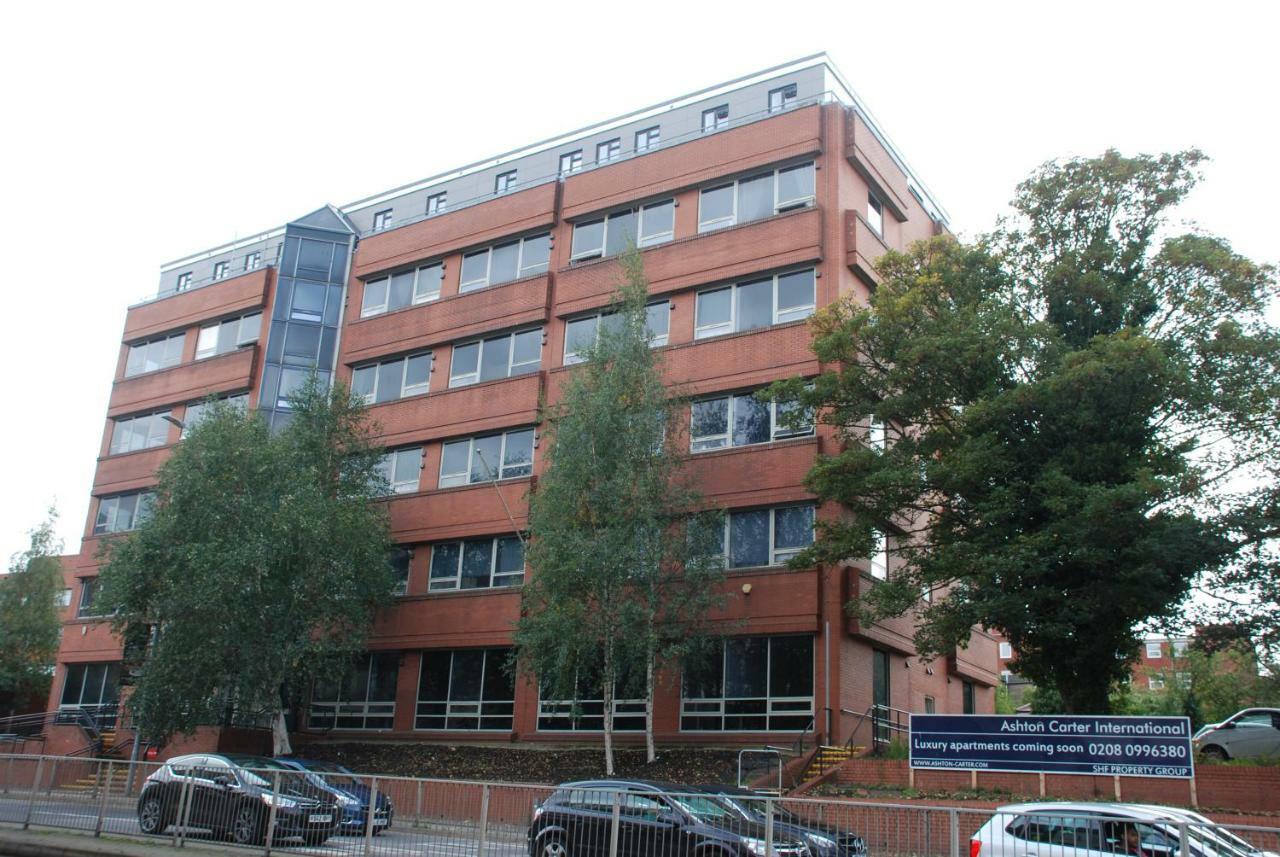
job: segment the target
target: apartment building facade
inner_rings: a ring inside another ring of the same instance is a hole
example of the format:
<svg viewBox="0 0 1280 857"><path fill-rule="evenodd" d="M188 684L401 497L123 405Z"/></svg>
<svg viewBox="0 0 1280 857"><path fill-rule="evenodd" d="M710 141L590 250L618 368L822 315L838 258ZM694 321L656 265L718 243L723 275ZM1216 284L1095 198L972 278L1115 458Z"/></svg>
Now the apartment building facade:
<svg viewBox="0 0 1280 857"><path fill-rule="evenodd" d="M693 397L688 466L704 496L726 510L727 639L709 678L695 687L672 676L656 702L657 737L664 743L757 744L811 730L830 740L846 740L873 703L906 711L992 711L998 674L995 639L976 630L968 647L927 664L913 649L911 616L866 626L843 607L893 570L886 553L825 568L790 570L784 562L813 537L815 519L842 514L805 491L803 477L818 456L836 451L840 442L827 427L790 430L747 395L776 379L818 373L805 320L817 309L850 294L864 300L878 281L873 264L882 253L945 230L945 216L826 58L817 56L748 76L342 207L327 206L280 228L163 266L157 297L128 309L81 551L66 563L70 605L50 706L112 706L119 698L121 648L93 607L99 543L131 529L145 515L156 470L196 422L208 397L232 397L276 422L288 419L288 394L312 371L344 381L368 401L388 451L389 509L402 594L377 620L368 655L346 680L317 688L296 721L299 731L338 737L539 742L585 739L601 729L601 693L584 676L578 702L540 698L537 685L503 672L526 570L519 538L539 471L538 403L553 400L594 334L621 273L615 255L632 241L640 247L651 289L650 330L668 379ZM622 735L643 729L643 704L620 699L614 717Z"/></svg>

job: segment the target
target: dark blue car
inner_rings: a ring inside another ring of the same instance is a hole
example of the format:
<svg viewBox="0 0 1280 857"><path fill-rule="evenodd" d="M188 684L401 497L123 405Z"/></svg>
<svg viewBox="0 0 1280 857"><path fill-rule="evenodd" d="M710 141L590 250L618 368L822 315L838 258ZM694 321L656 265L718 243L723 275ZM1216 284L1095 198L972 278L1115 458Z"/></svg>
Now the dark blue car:
<svg viewBox="0 0 1280 857"><path fill-rule="evenodd" d="M332 762L295 758L279 758L280 763L305 773L312 784L334 795L340 812L339 833L364 834L367 825L370 796L370 787L363 783L348 769L343 766ZM377 835L391 826L394 812L392 803L388 796L379 792L373 822L373 834Z"/></svg>

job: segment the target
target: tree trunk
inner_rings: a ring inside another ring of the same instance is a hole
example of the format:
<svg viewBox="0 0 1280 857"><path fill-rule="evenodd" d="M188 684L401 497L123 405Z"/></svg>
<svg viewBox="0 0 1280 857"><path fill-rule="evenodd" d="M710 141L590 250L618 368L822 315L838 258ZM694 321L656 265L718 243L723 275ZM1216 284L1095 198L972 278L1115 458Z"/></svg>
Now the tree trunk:
<svg viewBox="0 0 1280 857"><path fill-rule="evenodd" d="M603 730L606 770L606 776L614 776L613 731L613 717L615 682L615 678L613 674L613 654L610 646L606 644L604 655L604 667L602 671L603 723Z"/></svg>
<svg viewBox="0 0 1280 857"><path fill-rule="evenodd" d="M273 716L272 735L274 756L285 756L293 754L283 708L277 708Z"/></svg>
<svg viewBox="0 0 1280 857"><path fill-rule="evenodd" d="M654 734L654 708L655 686L654 675L655 671L654 656L651 646L647 656L646 669L646 698L645 702L646 732L646 760L648 764L656 763L656 754Z"/></svg>

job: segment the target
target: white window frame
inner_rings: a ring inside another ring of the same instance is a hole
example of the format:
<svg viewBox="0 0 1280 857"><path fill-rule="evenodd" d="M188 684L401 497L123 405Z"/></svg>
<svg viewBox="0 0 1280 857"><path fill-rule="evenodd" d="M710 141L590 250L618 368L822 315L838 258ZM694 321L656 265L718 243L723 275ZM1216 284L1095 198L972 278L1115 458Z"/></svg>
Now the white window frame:
<svg viewBox="0 0 1280 857"><path fill-rule="evenodd" d="M497 336L469 340L453 345L454 354L460 349L474 344L479 346L475 371L459 375L454 373L456 361L451 357L449 388L468 386L480 383L479 377L484 361L484 352L487 342L503 339L507 344L507 374L502 378L507 379L529 372L514 373L514 368L530 365L533 361L513 363L515 337L522 334L537 331L539 335L539 355L536 364L539 369L541 364L542 327L519 330ZM473 380L463 380L470 377Z"/></svg>
<svg viewBox="0 0 1280 857"><path fill-rule="evenodd" d="M565 176L580 171L583 166L583 149L579 149L563 153L559 156L559 176Z"/></svg>
<svg viewBox="0 0 1280 857"><path fill-rule="evenodd" d="M789 83L769 91L767 105L769 114L784 111L798 101L798 85L794 83ZM775 105L775 95L777 96L776 101Z"/></svg>
<svg viewBox="0 0 1280 857"><path fill-rule="evenodd" d="M1189 646L1189 641L1185 640L1176 640L1171 643L1171 656L1177 658L1185 657Z"/></svg>
<svg viewBox="0 0 1280 857"><path fill-rule="evenodd" d="M655 125L636 131L634 138L634 151L638 153L650 151L657 148L661 145L661 136L660 125Z"/></svg>
<svg viewBox="0 0 1280 857"><path fill-rule="evenodd" d="M385 209L374 213L371 231L376 232L384 231L390 228L393 222L393 213L394 209Z"/></svg>
<svg viewBox="0 0 1280 857"><path fill-rule="evenodd" d="M434 369L434 357L432 351L421 351L388 358L372 363L365 363L352 368L352 388L354 392L356 373L372 369L374 381L371 390L361 396L366 405L377 404L377 394L381 376L381 367L385 364L401 362L400 383L400 395L380 403L385 404L414 396L423 395L430 392L430 377ZM408 366L411 359L426 357L428 362L427 382L409 385L406 383Z"/></svg>
<svg viewBox="0 0 1280 857"><path fill-rule="evenodd" d="M418 492L421 479L421 474L423 466L423 447L407 447L389 450L381 456L378 466L385 474L390 495L395 495ZM415 477L411 480L407 478L396 480L396 462L402 453L416 453L418 458L417 468L413 468Z"/></svg>
<svg viewBox="0 0 1280 857"><path fill-rule="evenodd" d="M757 283L765 278L761 277L749 279L701 290L695 295L695 340L707 339L738 332L738 305L737 290L743 286ZM795 270L779 272L772 275L772 315L771 326L811 317L816 308L816 269L803 268ZM814 303L790 308L785 311L787 318L781 318L778 306L779 278L808 271L814 273ZM699 319L702 296L730 289L730 316L728 320L703 325Z"/></svg>
<svg viewBox="0 0 1280 857"><path fill-rule="evenodd" d="M868 197L867 217L866 220L868 225L877 236L883 238L884 220L884 214L883 205L879 199L873 194L869 192Z"/></svg>
<svg viewBox="0 0 1280 857"><path fill-rule="evenodd" d="M125 377L133 377L174 367L182 363L186 331L155 338L129 346L129 350L126 355ZM137 371L129 372L130 359L136 349L150 349L154 346L158 346L158 351L161 356L154 369L146 369L147 356L145 351L142 358L142 367ZM169 349L169 343L174 340L179 340L176 359L165 363L164 355Z"/></svg>
<svg viewBox="0 0 1280 857"><path fill-rule="evenodd" d="M599 335L602 320L617 313L600 311L567 319L565 325L564 350L562 360L562 366L574 365L584 362L585 358L577 351L570 351L570 338L568 334L569 326L575 323L594 319L596 323L594 344L599 341ZM648 341L651 348L666 346L669 340L671 303L666 299L657 301L653 301L646 304L646 314L651 309L659 307L665 307L667 311L666 315L667 327L665 332L651 334Z"/></svg>
<svg viewBox="0 0 1280 857"><path fill-rule="evenodd" d="M462 568L465 557L465 545L468 541L479 542L481 538L472 538L433 543L432 548L431 562L428 569L428 592L449 591L461 591ZM508 588L522 584L528 565L523 543L521 547L523 561L519 572L505 572L499 575L496 571L499 542L503 539L513 538L519 541L518 537L510 534L489 537L490 551L488 585L483 587L474 587L473 589L493 589ZM452 577L437 577L431 576L435 566L435 553L437 546L456 543L459 547L457 563ZM451 585L436 585L446 583Z"/></svg>
<svg viewBox="0 0 1280 857"><path fill-rule="evenodd" d="M444 213L447 211L447 191L435 193L427 196L425 212L428 217Z"/></svg>
<svg viewBox="0 0 1280 857"><path fill-rule="evenodd" d="M723 560L725 569L734 571L748 569L783 566L806 547L813 545L816 532L816 506L812 503L788 503L763 509L757 508L730 509L724 514ZM748 513L769 511L768 551L770 562L763 566L732 566L731 521L734 514ZM776 543L776 516L778 511L806 507L812 509L812 524L809 543L802 548L777 548Z"/></svg>
<svg viewBox="0 0 1280 857"><path fill-rule="evenodd" d="M200 422L203 418L202 412L205 401L201 400L187 403L184 410L180 438L186 438L189 434ZM239 407L247 412L248 406L248 393L241 393L220 397L217 401L225 402L233 406ZM192 408L201 408L201 411L192 412Z"/></svg>
<svg viewBox="0 0 1280 857"><path fill-rule="evenodd" d="M253 251L245 255L244 271L250 271L255 270L261 266L261 251Z"/></svg>
<svg viewBox="0 0 1280 857"><path fill-rule="evenodd" d="M149 490L123 492L99 498L91 534L96 536L136 530L141 522L139 513L143 509L144 497L146 501L149 518L149 507L155 492ZM136 497L131 525L128 529L116 529L116 523L119 501L126 497ZM98 517L103 514L104 505L110 503L114 505L107 507L107 519L103 525L103 529L99 530L97 522Z"/></svg>
<svg viewBox="0 0 1280 857"><path fill-rule="evenodd" d="M218 281L226 278L229 272L229 261L220 261L214 264L212 279L214 281Z"/></svg>
<svg viewBox="0 0 1280 857"><path fill-rule="evenodd" d="M538 233L509 241L505 241L464 254L460 269L459 293L463 294L541 274L550 269L550 253L546 262L526 265L525 258L526 243L538 239L546 238L550 243L550 233ZM493 250L518 243L516 275L513 279L495 282L491 280ZM461 281L461 271L467 259L485 255L484 278Z"/></svg>
<svg viewBox="0 0 1280 857"><path fill-rule="evenodd" d="M782 426L778 417L778 402L772 399L768 405L770 418L769 439L758 443L740 444L733 444L733 429L738 398L749 396L753 391L748 390L722 393L697 399L691 404L696 405L721 400L727 400L726 415L726 432L718 434L695 436L693 432L692 415L692 406L690 412L690 452L695 454L723 449L760 445L793 438L814 436L814 428L811 420L807 430L789 430ZM707 445L716 441L722 441L716 445Z"/></svg>
<svg viewBox="0 0 1280 857"><path fill-rule="evenodd" d="M1010 642L1005 641L999 643L999 658L1006 660L1011 659L1013 655L1012 650L1012 646Z"/></svg>
<svg viewBox="0 0 1280 857"><path fill-rule="evenodd" d="M198 334L196 351L194 359L198 361L234 351L244 346L257 342L261 336L262 312L257 311L237 317L228 318L212 324L201 327ZM238 323L236 327L236 343L234 348L219 351L221 335L224 325L233 321ZM257 332L250 337L246 337L243 332L246 320L257 318Z"/></svg>
<svg viewBox="0 0 1280 857"><path fill-rule="evenodd" d="M536 430L530 427L509 430L499 433L485 434L447 441L442 444L440 469L438 488L459 487L528 477L532 474L534 450L538 447ZM496 477L480 481L472 481L470 477L472 460L474 456L476 441L500 437L501 441L496 465L497 473ZM509 436L520 433L531 432L530 447L530 459L527 463L510 466L512 470L528 468L528 472L507 474L508 467L505 462ZM445 473L445 448L463 443L467 446L466 469L460 472Z"/></svg>
<svg viewBox="0 0 1280 857"><path fill-rule="evenodd" d="M1163 690L1165 687L1165 683L1163 677L1155 676L1148 676L1148 685L1150 690L1154 691Z"/></svg>
<svg viewBox="0 0 1280 857"><path fill-rule="evenodd" d="M888 576L889 566L889 552L887 535L882 531L875 530L872 550L868 560L868 567L870 575L875 579L886 580Z"/></svg>
<svg viewBox="0 0 1280 857"><path fill-rule="evenodd" d="M752 222L759 222L761 218L753 220L741 220L738 213L739 203L739 187L744 180L760 179L765 174L762 170L751 174L742 176L730 182L719 182L701 189L699 193L699 217L698 230L700 234ZM772 170L773 190L773 215L802 208L812 207L816 201L816 161L805 161L778 167ZM786 172L805 167L814 170L815 189L813 194L789 199L780 199L781 175ZM722 190L729 187L733 188L733 203L731 215L708 220L703 220L703 195L715 191Z"/></svg>
<svg viewBox="0 0 1280 857"><path fill-rule="evenodd" d="M188 271L179 274L175 282L175 291L179 292L189 290L192 285L193 272Z"/></svg>
<svg viewBox="0 0 1280 857"><path fill-rule="evenodd" d="M436 262L418 266L412 270L414 279L409 307L438 300L440 296L440 286L443 280L443 262ZM366 318L392 311L389 306L389 289L392 278L407 272L401 271L393 274L366 281L363 289L360 317ZM420 287L431 280L423 277L423 271L440 268L440 276L435 278L435 291L420 291ZM376 296L381 292L381 301L374 304L369 303L370 294ZM397 311L407 307L397 307Z"/></svg>
<svg viewBox="0 0 1280 857"><path fill-rule="evenodd" d="M571 245L572 253L570 261L575 262L604 258L609 244L608 235L610 222L627 215L634 215L636 227L636 247L641 248L659 245L673 240L675 221L675 198L668 198L625 209L614 211L602 217L595 217L575 223ZM645 213L664 206L671 206L670 228L653 234L645 234ZM600 246L589 249L581 249L576 246L578 229L597 224L602 224Z"/></svg>
<svg viewBox="0 0 1280 857"><path fill-rule="evenodd" d="M801 729L781 729L774 726L774 718L802 719L813 715L818 685L816 667L811 666L810 681L812 692L809 696L774 696L770 691L773 674L774 639L805 636L811 638L811 652L818 653L819 646L815 634L785 634L751 634L729 639L768 639L765 666L764 685L765 695L749 697L727 696L724 684L728 639L720 647L721 690L718 697L692 697L687 695L689 690L682 681L680 721L682 733L693 734L731 733L749 731L762 731L757 729L726 729L723 723L727 717L747 716L765 718L764 732L801 732ZM726 711L728 703L741 703L746 701L765 702L764 710L747 715L735 714ZM685 728L684 721L691 718L720 719L720 728Z"/></svg>
<svg viewBox="0 0 1280 857"><path fill-rule="evenodd" d="M171 416L171 410L166 409L162 411L114 419L108 454L115 455L159 447L167 446L170 422L164 418ZM129 438L136 437L137 425L143 421L147 421L145 442L139 446L133 446L132 442L125 448L118 448L117 440L120 432L127 429ZM155 433L157 428L161 429L159 435Z"/></svg>
<svg viewBox="0 0 1280 857"><path fill-rule="evenodd" d="M702 124L701 129L703 133L709 133L727 127L729 118L729 108L728 104L722 104L711 108L706 109L702 111Z"/></svg>
<svg viewBox="0 0 1280 857"><path fill-rule="evenodd" d="M483 654L479 684L481 697L476 700L454 700L452 696L452 679L457 669L457 654L467 649L449 649L449 674L445 681L445 699L421 699L422 681L427 662L423 657L419 667L418 688L415 694L415 708L414 731L455 731L501 733L511 733L514 727L514 680L511 699L490 699L485 696L486 683L485 678L490 669L504 669L501 659L505 660L511 650L511 646L481 647ZM506 727L487 728L482 725L485 720L503 719L510 722ZM423 714L423 705L444 705L444 714ZM466 728L453 723L458 719L475 719L478 728ZM427 718L441 718L445 723L441 726L428 726L418 725ZM494 712L490 706L498 706L501 712Z"/></svg>
<svg viewBox="0 0 1280 857"><path fill-rule="evenodd" d="M621 138L612 138L612 139L601 142L596 145L596 164L602 164L612 162L621 158Z"/></svg>
<svg viewBox="0 0 1280 857"><path fill-rule="evenodd" d="M1147 659L1158 659L1162 657L1162 644L1159 642L1145 642L1145 655Z"/></svg>
<svg viewBox="0 0 1280 857"><path fill-rule="evenodd" d="M516 185L518 170L509 170L497 174L495 177L494 190L494 195L502 195L511 192Z"/></svg>

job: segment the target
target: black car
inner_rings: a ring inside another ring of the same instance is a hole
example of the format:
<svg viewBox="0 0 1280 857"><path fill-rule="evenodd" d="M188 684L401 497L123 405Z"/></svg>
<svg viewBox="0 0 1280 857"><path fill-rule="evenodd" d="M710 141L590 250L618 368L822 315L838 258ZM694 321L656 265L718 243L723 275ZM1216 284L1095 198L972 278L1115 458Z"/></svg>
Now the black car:
<svg viewBox="0 0 1280 857"><path fill-rule="evenodd" d="M138 822L143 833L159 834L183 817L186 827L204 828L240 844L262 844L266 837L273 804L275 808L275 838L301 838L309 845L321 844L337 830L340 815L332 795L308 782L305 775L268 758L241 755L199 754L174 757L147 778L137 804Z"/></svg>
<svg viewBox="0 0 1280 857"><path fill-rule="evenodd" d="M772 850L766 854L766 825L761 821L747 818L716 796L675 784L640 780L594 780L562 784L550 797L535 807L528 835L529 857L607 857L610 853L613 808L616 794L619 813L617 856L624 857L812 857L807 845L801 838L775 831Z"/></svg>
<svg viewBox="0 0 1280 857"><path fill-rule="evenodd" d="M866 857L868 849L864 838L830 825L803 818L781 806L775 800L773 807L775 837L781 835L803 840L808 846L814 857ZM765 819L766 803L764 797L746 789L724 786L706 785L697 787L699 791L714 795L737 811L743 816L763 823Z"/></svg>

